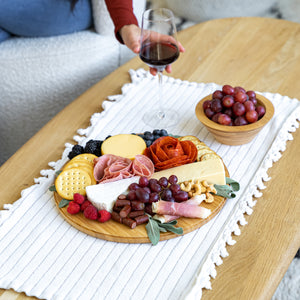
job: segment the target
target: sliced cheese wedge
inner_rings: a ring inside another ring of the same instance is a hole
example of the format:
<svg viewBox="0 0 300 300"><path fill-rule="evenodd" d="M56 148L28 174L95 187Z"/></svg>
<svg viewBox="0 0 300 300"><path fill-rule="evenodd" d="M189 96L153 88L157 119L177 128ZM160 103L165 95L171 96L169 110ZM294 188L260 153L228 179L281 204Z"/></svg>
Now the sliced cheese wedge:
<svg viewBox="0 0 300 300"><path fill-rule="evenodd" d="M129 185L132 183L138 183L140 176L135 176L130 178L129 178L107 183L102 183L95 185L91 185L86 187L86 194L89 201L99 210L104 209L112 213L113 206L115 202L120 194L127 194Z"/></svg>
<svg viewBox="0 0 300 300"><path fill-rule="evenodd" d="M221 159L209 159L211 160L206 160L189 164L184 165L168 169L154 173L152 177L158 179L164 177L168 178L172 175L176 175L178 179L178 182L181 182L193 180L199 180L201 181L206 180L210 184L215 184L224 185L226 184L225 173L224 165Z"/></svg>

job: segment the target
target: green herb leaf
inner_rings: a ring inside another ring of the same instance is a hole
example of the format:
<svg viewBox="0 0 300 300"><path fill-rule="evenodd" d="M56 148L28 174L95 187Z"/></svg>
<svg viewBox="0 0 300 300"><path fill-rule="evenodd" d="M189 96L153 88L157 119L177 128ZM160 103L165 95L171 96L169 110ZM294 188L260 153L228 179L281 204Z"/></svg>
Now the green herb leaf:
<svg viewBox="0 0 300 300"><path fill-rule="evenodd" d="M70 203L68 202L72 202L70 201L72 200L62 199L59 204L59 208L62 208L68 205Z"/></svg>
<svg viewBox="0 0 300 300"><path fill-rule="evenodd" d="M183 229L180 227L173 226L177 224L177 220L173 220L167 223L162 223L158 220L154 219L149 215L149 220L147 225L146 226L147 233L150 240L153 245L155 245L159 242L160 236L160 232L165 232L169 231L179 235L183 233Z"/></svg>
<svg viewBox="0 0 300 300"><path fill-rule="evenodd" d="M240 184L236 181L230 178L226 177L226 184L229 184L232 188L233 191L239 191L240 187Z"/></svg>
<svg viewBox="0 0 300 300"><path fill-rule="evenodd" d="M236 196L236 194L232 192L237 191L239 191L240 187L239 183L234 180L230 178L226 177L226 185L216 185L215 183L214 187L215 187L217 191L217 195L227 198L235 198Z"/></svg>
<svg viewBox="0 0 300 300"><path fill-rule="evenodd" d="M155 245L159 242L160 236L160 230L157 222L149 216L149 220L146 226L147 233L150 240L153 245Z"/></svg>
<svg viewBox="0 0 300 300"><path fill-rule="evenodd" d="M168 231L172 232L179 235L182 234L183 234L183 229L180 227L174 227L173 225L166 223L161 223L160 222L159 227L165 228Z"/></svg>
<svg viewBox="0 0 300 300"><path fill-rule="evenodd" d="M182 137L178 135L167 134L172 137L177 138Z"/></svg>
<svg viewBox="0 0 300 300"><path fill-rule="evenodd" d="M49 191L54 192L56 191L56 189L55 185L53 185L49 187Z"/></svg>
<svg viewBox="0 0 300 300"><path fill-rule="evenodd" d="M62 171L63 170L59 170L55 172L55 175L58 176Z"/></svg>
<svg viewBox="0 0 300 300"><path fill-rule="evenodd" d="M172 221L166 223L162 223L162 224L166 224L175 225L179 222L175 219L176 220L172 220Z"/></svg>

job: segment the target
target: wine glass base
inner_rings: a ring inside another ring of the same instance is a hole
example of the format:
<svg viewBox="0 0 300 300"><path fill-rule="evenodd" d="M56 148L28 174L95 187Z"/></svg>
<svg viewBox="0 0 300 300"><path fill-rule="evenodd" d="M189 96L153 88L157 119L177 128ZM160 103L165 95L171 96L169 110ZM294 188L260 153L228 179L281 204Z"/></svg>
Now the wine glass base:
<svg viewBox="0 0 300 300"><path fill-rule="evenodd" d="M176 111L172 110L168 110L165 112L159 111L161 110L155 110L157 111L146 112L143 117L143 121L154 129L166 129L175 126L178 122L178 114Z"/></svg>

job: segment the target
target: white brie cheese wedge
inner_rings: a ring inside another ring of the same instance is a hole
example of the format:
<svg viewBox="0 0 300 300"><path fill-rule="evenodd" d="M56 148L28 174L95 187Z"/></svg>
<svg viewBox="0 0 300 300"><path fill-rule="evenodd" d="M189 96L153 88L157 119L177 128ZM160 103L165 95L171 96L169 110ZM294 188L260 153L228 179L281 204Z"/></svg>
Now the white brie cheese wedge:
<svg viewBox="0 0 300 300"><path fill-rule="evenodd" d="M140 177L138 176L128 178L112 182L105 183L101 183L96 185L86 186L86 192L88 200L99 210L105 209L110 212L112 212L114 204L120 194L128 194L128 188L131 183L138 183Z"/></svg>

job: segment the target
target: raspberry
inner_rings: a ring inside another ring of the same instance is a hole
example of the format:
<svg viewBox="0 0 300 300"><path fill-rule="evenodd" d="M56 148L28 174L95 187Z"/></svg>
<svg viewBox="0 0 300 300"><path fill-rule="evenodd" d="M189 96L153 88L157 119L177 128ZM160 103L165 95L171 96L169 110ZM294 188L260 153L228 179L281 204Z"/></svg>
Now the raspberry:
<svg viewBox="0 0 300 300"><path fill-rule="evenodd" d="M98 219L99 222L103 223L107 221L111 218L111 213L105 210L99 210L98 213L100 217Z"/></svg>
<svg viewBox="0 0 300 300"><path fill-rule="evenodd" d="M73 201L80 205L85 201L85 197L82 195L78 193L75 193L73 196Z"/></svg>
<svg viewBox="0 0 300 300"><path fill-rule="evenodd" d="M69 204L67 209L68 213L73 214L78 214L76 213L80 212L80 205L77 203L73 201L72 200Z"/></svg>
<svg viewBox="0 0 300 300"><path fill-rule="evenodd" d="M90 205L86 207L84 211L84 216L89 219L94 220L96 220L98 217L98 213L97 208L92 205Z"/></svg>
<svg viewBox="0 0 300 300"><path fill-rule="evenodd" d="M81 211L83 211L90 205L92 205L90 201L89 200L85 200L81 205Z"/></svg>

